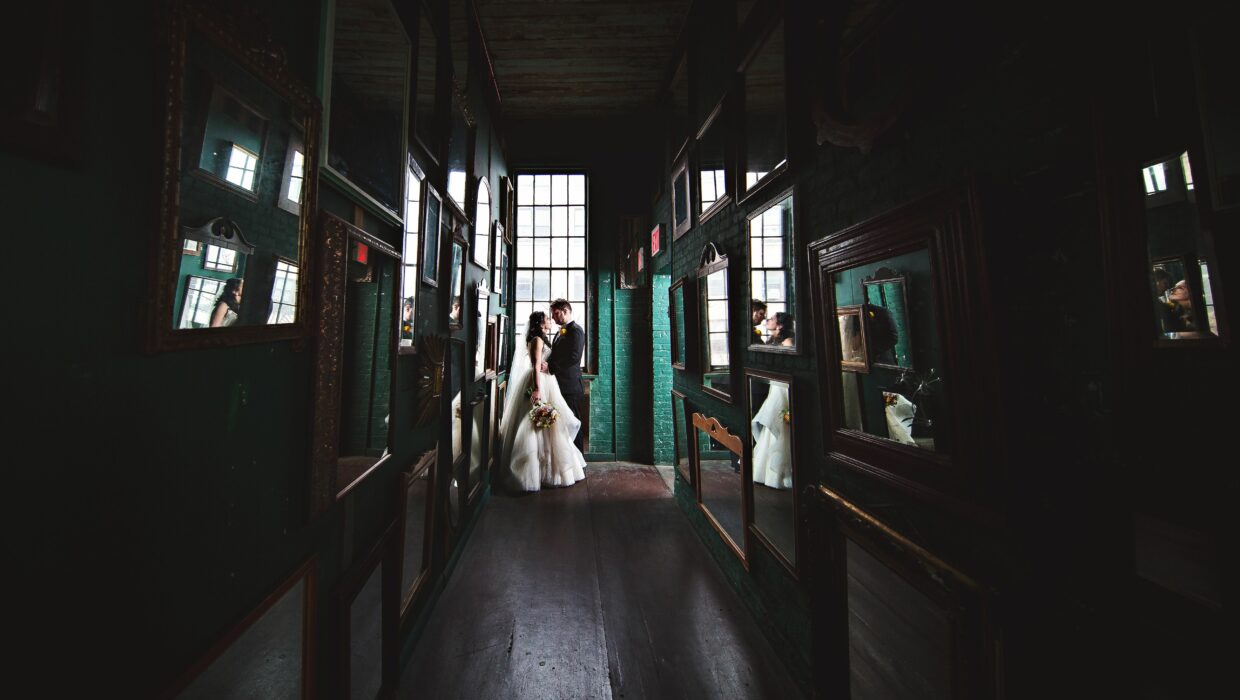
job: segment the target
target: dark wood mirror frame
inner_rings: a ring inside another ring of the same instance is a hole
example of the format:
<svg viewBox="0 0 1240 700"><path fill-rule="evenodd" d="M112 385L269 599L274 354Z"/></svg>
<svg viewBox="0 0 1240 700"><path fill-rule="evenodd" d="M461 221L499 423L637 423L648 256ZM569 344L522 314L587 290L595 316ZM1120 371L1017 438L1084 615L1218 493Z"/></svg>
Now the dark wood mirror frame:
<svg viewBox="0 0 1240 700"><path fill-rule="evenodd" d="M316 612L318 603L317 590L318 563L316 557L311 557L300 565L235 626L228 631L171 683L158 697L163 698L175 698L204 673L258 622L269 610L275 606L299 583L304 585L300 606L302 611L301 621L301 697L306 699L313 698L317 671L315 660L317 644ZM264 676L263 681L270 681L269 677Z"/></svg>
<svg viewBox="0 0 1240 700"><path fill-rule="evenodd" d="M716 418L707 416L695 411L691 417L691 427L695 429L689 432L692 446L689 453L693 462L693 479L699 509L706 517L723 541L741 562L745 569L749 570L749 561L747 557L752 505L750 501L751 489L745 485L752 479L751 467L746 459L743 440L727 430ZM741 519L742 541L738 543L729 535L724 527L704 503L702 485L700 443L696 430L701 431L736 455L741 464L740 476L741 484Z"/></svg>
<svg viewBox="0 0 1240 700"><path fill-rule="evenodd" d="M996 360L990 330L993 326L981 233L976 230L979 204L973 187L962 187L918 200L885 214L834 233L809 244L812 294L820 310L816 326L822 408L830 458L852 470L883 480L931 503L978 522L994 522L997 516L983 504L1000 482L1003 440L987 417L1000 413ZM951 417L947 435L951 454L932 452L844 427L843 390L833 273L917 250L928 251L934 288L919 292L932 295L947 397L943 407Z"/></svg>
<svg viewBox="0 0 1240 700"><path fill-rule="evenodd" d="M364 242L374 252L391 257L399 268L401 261L399 253L385 242L327 212L320 215L316 294L318 313L315 319L315 332L312 421L309 467L308 516L312 518L324 512L332 503L370 475L392 455L381 458L350 484L337 484L341 399L347 253L351 241ZM396 395L396 376L395 365L398 355L398 334L393 332L390 344L390 377L389 398ZM390 295L394 319L400 314L399 275L393 275L393 288ZM390 448L397 417L393 414L388 423L387 444Z"/></svg>
<svg viewBox="0 0 1240 700"><path fill-rule="evenodd" d="M826 604L813 606L815 688L848 698L851 684L850 662L848 569L847 544L852 542L933 603L950 630L950 648L946 653L951 665L947 672L951 698L962 700L1000 696L1001 671L993 589L951 565L825 486L810 486L805 495L813 505L809 541L823 544L825 556L811 555L812 578L826 596Z"/></svg>
<svg viewBox="0 0 1240 700"><path fill-rule="evenodd" d="M785 190L770 199L767 204L754 210L747 216L745 236L750 253L747 257L747 284L750 288L750 296L753 297L753 256L752 251L753 239L751 229L753 220L761 216L787 199L792 197L792 224L790 232L785 232L786 238L784 251L785 261L785 294L788 311L793 315L796 336L794 346L770 345L759 343L750 343L746 346L750 351L768 353L790 355L803 355L805 344L801 334L808 331L810 325L804 321L809 315L798 312L798 308L804 305L798 302L801 296L799 281L801 279L798 262L800 257L795 254L797 250L797 222L804 218L800 215L801 200L793 187ZM760 189L764 192L772 191L767 185L776 179L772 177L763 180L761 184L750 192L755 193Z"/></svg>
<svg viewBox="0 0 1240 700"><path fill-rule="evenodd" d="M477 506L479 498L482 494L489 457L488 442L487 437L491 434L490 424L492 417L489 410L490 392L493 377L486 383L469 404L469 412L468 449L463 449L465 456L465 475L468 494L467 503L471 509ZM476 482L472 477L472 453L476 443L480 451L478 472ZM475 417L478 406L482 406L483 418L482 423L483 431L480 435Z"/></svg>
<svg viewBox="0 0 1240 700"><path fill-rule="evenodd" d="M352 609L371 576L380 565L380 592L381 676L378 697L387 697L394 692L399 683L399 651L401 550L399 532L402 518L398 518L388 526L373 548L361 559L355 562L343 575L336 591L334 684L337 697L351 697L352 623Z"/></svg>
<svg viewBox="0 0 1240 700"><path fill-rule="evenodd" d="M445 288L447 293L441 295L442 317L448 319L448 329L455 331L463 329L466 301L464 297L466 265L469 255L469 243L463 231L464 224L459 220L454 223L451 240L444 247L444 260L442 267L448 283ZM457 290L452 284L455 272L461 293L460 298L460 311L456 319L452 320L450 315L453 296ZM461 258L459 262L454 261L454 244L461 248Z"/></svg>
<svg viewBox="0 0 1240 700"><path fill-rule="evenodd" d="M685 371L695 371L697 367L696 357L697 347L692 341L696 336L696 309L697 305L696 278L680 277L669 289L669 304L668 311L670 319L671 351L671 363L673 368ZM683 339L676 335L676 300L679 295L683 319L682 320L684 335ZM682 350L685 362L678 363L675 359Z"/></svg>
<svg viewBox="0 0 1240 700"><path fill-rule="evenodd" d="M789 426L789 439L791 443L792 477L792 486L789 491L793 504L792 521L790 525L794 534L793 557L791 561L785 555L774 543L773 539L763 532L757 521L753 473L753 454L754 439L752 435L752 428L748 431L750 438L747 447L749 458L747 462L751 476L747 481L747 488L751 490L747 500L750 504L749 527L755 539L768 549L771 553L788 571L794 580L799 578L800 564L803 560L802 546L800 507L799 503L798 452L796 445L796 394L794 389L795 379L790 375L782 374L750 369L745 369L745 386L748 408L747 413L751 426L756 409L752 404L753 398L749 383L750 378L754 378L783 383L788 387L788 407L789 413L786 420Z"/></svg>
<svg viewBox="0 0 1240 700"><path fill-rule="evenodd" d="M674 445L674 467L684 481L692 487L696 484L693 475L692 459L689 454L689 441L694 437L686 395L674 389L671 392ZM684 434L685 445L681 445L680 441L682 437L679 431L674 429L677 425ZM682 447L687 451L683 463L680 457L680 451Z"/></svg>
<svg viewBox="0 0 1240 700"><path fill-rule="evenodd" d="M434 519L435 467L438 456L438 448L433 448L421 456L408 471L403 473L398 485L397 494L398 532L400 532L401 572L407 563L405 558L411 544L408 540L407 503L414 486L422 480L427 480L425 512L421 525L421 559L416 564L417 572L408 587L404 586L403 576L400 582L400 623L403 628L408 622L416 600L424 593L430 570Z"/></svg>
<svg viewBox="0 0 1240 700"><path fill-rule="evenodd" d="M748 96L744 88L746 73L777 31L783 31L784 57L784 105L785 127L784 161L751 187L745 188L744 175L747 169L747 143L745 127L740 128L740 146L737 150L736 184L737 188L737 202L742 205L754 197L781 186L787 179L793 155L791 145L791 134L789 130L792 120L787 117L796 111L789 107L792 92L788 62L788 31L785 21L784 1L779 0L775 2L760 2L755 5L741 30L741 43L749 47L738 67L738 81L743 105L742 112L748 114Z"/></svg>
<svg viewBox="0 0 1240 700"><path fill-rule="evenodd" d="M305 173L318 173L321 108L311 89L290 77L284 50L265 37L257 37L240 25L235 25L213 13L210 17L189 0L178 0L168 7L159 39L162 54L159 89L163 112L158 223L153 232L155 254L150 267L145 346L150 352L304 339L313 315L309 281L315 278L309 254L312 218L316 210L317 177L306 176L298 226L298 258L300 286L297 293L298 315L294 323L274 325L246 325L218 328L172 329L175 291L181 259L181 222L180 218L182 127L189 36L197 34L229 57L304 116L298 124L306 151Z"/></svg>
<svg viewBox="0 0 1240 700"><path fill-rule="evenodd" d="M702 391L727 403L732 403L735 390L735 376L738 363L730 360L735 356L732 350L731 309L731 294L733 283L730 275L726 275L726 292L728 293L729 319L727 334L729 365L728 376L731 393L706 385L706 375L712 367L701 356L703 352L709 352L710 337L703 337L702 322L708 319L706 308L702 308L705 303L702 295L707 288L706 277L721 270L727 273L729 269L729 259L727 255L719 252L714 243L707 243L703 251L700 265L696 273L696 290L694 324L693 331L696 335L695 340L688 344L698 351L702 381Z"/></svg>
<svg viewBox="0 0 1240 700"><path fill-rule="evenodd" d="M690 196L691 210L697 216L697 224L704 223L734 201L736 188L735 179L735 159L732 152L735 143L730 94L724 96L709 114L698 131L695 138L696 168L692 169L693 176L689 179L695 184L696 196ZM707 208L703 210L701 206L701 193L702 142L710 134L717 135L722 141L725 191Z"/></svg>
<svg viewBox="0 0 1240 700"><path fill-rule="evenodd" d="M688 149L686 149L673 167L670 181L672 210L673 240L677 240L692 228L695 216L693 204L695 200L693 195L695 188L689 172L689 162ZM678 222L676 218L677 208L681 200L677 195L677 181L683 177L685 181L685 191L683 196L686 212L684 220Z"/></svg>
<svg viewBox="0 0 1240 700"><path fill-rule="evenodd" d="M443 52L442 37L426 0L416 2L418 17L417 23L419 40L415 44L412 64L410 68L411 78L410 82L412 95L408 102L411 143L416 143L424 155L437 165L441 162L440 151L442 144L442 119L439 105L442 100L439 79ZM434 64L428 72L419 62L425 57L421 49L423 32L428 32L435 41L432 52ZM416 103L419 97L431 97L429 111ZM420 77L431 77L433 82L429 90L418 82ZM420 117L427 117L425 124L417 123Z"/></svg>
<svg viewBox="0 0 1240 700"><path fill-rule="evenodd" d="M423 264L426 243L425 228L426 199L431 189L426 181L425 171L411 155L408 160L408 166L418 180L419 196L419 210L414 213L419 223L417 238L417 250L412 252L412 259L417 267L416 278L411 281L419 291L421 287L421 271ZM402 234L402 262L400 269L398 287L401 291L402 295L409 281L405 278L408 271L405 261L410 255L410 251L404 250L404 244L407 236ZM400 355L417 355L418 349L416 342L411 346L401 346L397 349ZM412 326L416 331L418 314L417 303L422 294L417 293L413 311ZM408 231L406 220L406 231Z"/></svg>

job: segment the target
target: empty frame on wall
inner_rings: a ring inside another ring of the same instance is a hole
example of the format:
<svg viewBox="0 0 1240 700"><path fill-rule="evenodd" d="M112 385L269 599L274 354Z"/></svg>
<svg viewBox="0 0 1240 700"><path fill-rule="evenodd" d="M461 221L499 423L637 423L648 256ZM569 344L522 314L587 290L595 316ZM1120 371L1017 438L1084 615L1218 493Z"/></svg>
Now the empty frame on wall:
<svg viewBox="0 0 1240 700"><path fill-rule="evenodd" d="M691 418L693 428L691 453L693 461L698 505L723 541L748 569L747 525L749 518L748 491L745 481L751 477L744 458L745 453L741 439L732 433L715 418L694 412Z"/></svg>
<svg viewBox="0 0 1240 700"><path fill-rule="evenodd" d="M346 571L337 588L334 642L336 646L334 670L335 697L368 699L391 694L397 686L399 677L400 571L401 548L398 536L401 518L397 518L387 529L372 549Z"/></svg>

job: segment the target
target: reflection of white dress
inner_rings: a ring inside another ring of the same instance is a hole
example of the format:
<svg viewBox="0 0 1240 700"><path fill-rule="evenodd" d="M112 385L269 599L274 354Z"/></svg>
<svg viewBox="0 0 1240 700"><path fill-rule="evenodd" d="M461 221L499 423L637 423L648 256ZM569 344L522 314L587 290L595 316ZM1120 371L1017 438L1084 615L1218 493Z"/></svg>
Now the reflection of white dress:
<svg viewBox="0 0 1240 700"><path fill-rule="evenodd" d="M789 424L784 422L783 412L789 408L789 392L787 386L772 381L767 397L751 422L752 434L757 437L753 450L753 481L773 488L788 489L793 487L791 446Z"/></svg>
<svg viewBox="0 0 1240 700"><path fill-rule="evenodd" d="M536 429L529 416L532 405L525 392L534 379L527 344L527 353L517 353L509 377L509 388L500 428L503 439L499 480L509 488L535 492L541 486L569 486L584 478L585 458L572 441L582 424L564 400L554 375L545 372L539 375L542 400L552 405L560 415L552 427ZM542 360L546 361L550 354L550 347L545 345Z"/></svg>

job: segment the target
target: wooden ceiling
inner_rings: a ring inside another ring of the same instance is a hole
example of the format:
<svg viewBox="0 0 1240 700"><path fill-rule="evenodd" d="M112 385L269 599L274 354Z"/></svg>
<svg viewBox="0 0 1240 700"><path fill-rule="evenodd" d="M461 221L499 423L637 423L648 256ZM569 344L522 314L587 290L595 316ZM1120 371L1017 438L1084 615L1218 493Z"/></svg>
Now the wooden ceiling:
<svg viewBox="0 0 1240 700"><path fill-rule="evenodd" d="M666 79L679 32L683 27L691 0L474 0L494 69L503 112L510 118L520 119L614 115L632 113L651 108ZM453 38L462 37L464 18L453 18ZM471 81L482 73L471 66Z"/></svg>

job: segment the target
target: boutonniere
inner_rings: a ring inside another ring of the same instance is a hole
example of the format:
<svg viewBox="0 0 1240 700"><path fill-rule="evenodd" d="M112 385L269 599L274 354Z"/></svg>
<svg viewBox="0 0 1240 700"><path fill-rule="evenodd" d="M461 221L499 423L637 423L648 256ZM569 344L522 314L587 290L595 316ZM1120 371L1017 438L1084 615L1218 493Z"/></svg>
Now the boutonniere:
<svg viewBox="0 0 1240 700"><path fill-rule="evenodd" d="M567 334L568 330L567 327L563 327L558 331L558 335L562 336Z"/></svg>

